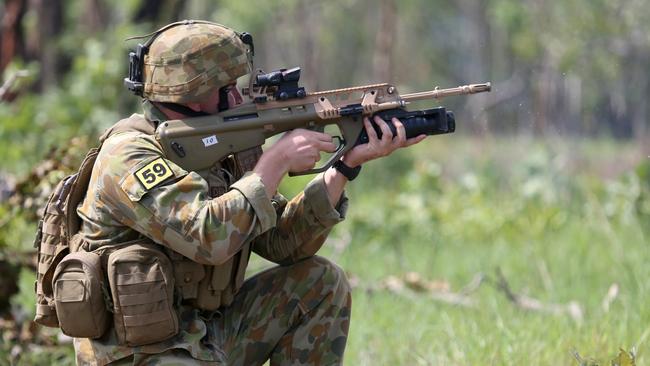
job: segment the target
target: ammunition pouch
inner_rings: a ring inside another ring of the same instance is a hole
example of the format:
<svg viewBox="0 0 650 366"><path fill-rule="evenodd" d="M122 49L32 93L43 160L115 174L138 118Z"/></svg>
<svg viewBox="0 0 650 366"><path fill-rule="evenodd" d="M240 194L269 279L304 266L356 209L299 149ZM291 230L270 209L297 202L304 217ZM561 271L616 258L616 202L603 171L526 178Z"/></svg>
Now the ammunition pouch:
<svg viewBox="0 0 650 366"><path fill-rule="evenodd" d="M60 326L64 334L72 337L89 338L100 338L109 327L110 315L105 301L108 291L104 282L104 273L99 255L91 252L76 252L68 255L58 264L52 280L53 286L54 302Z"/></svg>
<svg viewBox="0 0 650 366"><path fill-rule="evenodd" d="M176 288L181 296L184 304L206 311L215 311L221 307L230 305L243 282L250 252L250 244L246 244L240 252L221 265L217 266L203 265L193 261L169 249L165 250L172 262L174 276L176 280Z"/></svg>
<svg viewBox="0 0 650 366"><path fill-rule="evenodd" d="M174 288L175 280L171 261L160 248L157 244L133 244L110 253L108 260L108 276L113 302L113 314L115 330L119 344L130 346L139 346L166 340L176 335L179 330L179 321L177 311L174 305Z"/></svg>

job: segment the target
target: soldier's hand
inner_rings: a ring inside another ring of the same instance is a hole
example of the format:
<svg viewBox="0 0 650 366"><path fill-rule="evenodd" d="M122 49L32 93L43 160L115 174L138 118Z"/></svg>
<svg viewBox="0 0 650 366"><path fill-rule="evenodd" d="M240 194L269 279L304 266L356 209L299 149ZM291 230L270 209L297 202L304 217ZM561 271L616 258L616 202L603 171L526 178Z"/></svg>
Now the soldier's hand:
<svg viewBox="0 0 650 366"><path fill-rule="evenodd" d="M287 172L298 172L313 168L320 159L320 152L334 152L337 147L332 141L332 137L324 133L302 129L296 129L285 134L272 146L264 151L253 172L259 174L265 185L267 195L272 198L281 180Z"/></svg>
<svg viewBox="0 0 650 366"><path fill-rule="evenodd" d="M336 146L332 141L332 137L325 133L302 129L297 129L287 133L278 140L266 153L273 155L276 160L278 165L283 167L284 172L298 172L313 168L317 162L321 159L320 152L335 152Z"/></svg>
<svg viewBox="0 0 650 366"><path fill-rule="evenodd" d="M350 150L344 155L343 160L349 167L355 167L366 162L389 155L396 150L403 147L407 147L418 143L425 139L427 135L421 135L408 139L406 138L406 134L404 126L400 120L394 117L391 121L396 128L397 135L395 137L386 122L378 116L374 116L374 121L382 131L382 138L378 137L368 118L366 116L363 121L368 137L368 143L357 146Z"/></svg>

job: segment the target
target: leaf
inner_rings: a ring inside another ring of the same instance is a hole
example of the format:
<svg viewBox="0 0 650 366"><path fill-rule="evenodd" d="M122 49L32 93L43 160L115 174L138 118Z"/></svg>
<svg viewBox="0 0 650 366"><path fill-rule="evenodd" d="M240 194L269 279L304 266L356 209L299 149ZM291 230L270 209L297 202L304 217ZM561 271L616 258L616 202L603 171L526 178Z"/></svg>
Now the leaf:
<svg viewBox="0 0 650 366"><path fill-rule="evenodd" d="M634 350L628 352L620 348L620 351L617 357L611 361L611 365L614 366L636 366Z"/></svg>

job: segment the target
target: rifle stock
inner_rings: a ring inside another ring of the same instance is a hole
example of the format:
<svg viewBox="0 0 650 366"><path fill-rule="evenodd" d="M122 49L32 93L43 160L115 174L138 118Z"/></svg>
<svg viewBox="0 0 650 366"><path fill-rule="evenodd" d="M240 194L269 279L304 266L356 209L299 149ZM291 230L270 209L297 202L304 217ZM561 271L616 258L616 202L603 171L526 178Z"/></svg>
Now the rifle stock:
<svg viewBox="0 0 650 366"><path fill-rule="evenodd" d="M298 128L303 128L321 131L328 125L337 125L341 134L338 148L322 166L302 172L289 173L293 175L313 174L326 170L346 152L357 144L367 142L367 136L363 127L362 118L376 114L386 120L394 131L394 127L390 120L394 116L404 123L408 138L423 134L431 135L455 132L454 114L442 107L421 111L407 111L405 107L413 100L438 99L449 96L471 94L490 91L490 83L467 85L449 89L439 89L400 96L395 87L389 84L378 84L310 93L305 93L303 88L296 89L297 79L292 81L293 89L283 89L283 83L245 88L243 93L250 98L250 102L218 114L209 116L165 121L157 127L156 136L168 158L186 170L195 171L204 177L210 168L232 154L263 144L266 139L277 134ZM376 131L381 131L375 126Z"/></svg>

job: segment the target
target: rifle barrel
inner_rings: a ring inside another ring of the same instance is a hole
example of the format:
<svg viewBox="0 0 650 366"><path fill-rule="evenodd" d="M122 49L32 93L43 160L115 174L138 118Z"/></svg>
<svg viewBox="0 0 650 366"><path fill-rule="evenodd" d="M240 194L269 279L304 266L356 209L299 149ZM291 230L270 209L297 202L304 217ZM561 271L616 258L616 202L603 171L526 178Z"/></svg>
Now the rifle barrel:
<svg viewBox="0 0 650 366"><path fill-rule="evenodd" d="M401 99L406 102L410 102L415 101L429 99L441 99L446 97L487 92L491 91L491 82L465 85L454 88L442 89L437 88L433 90L424 92L419 92L402 95Z"/></svg>

